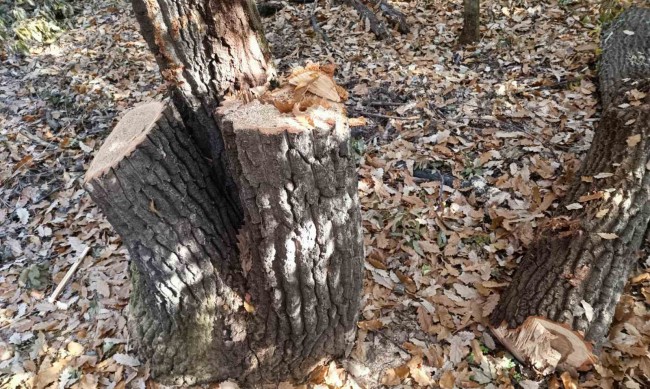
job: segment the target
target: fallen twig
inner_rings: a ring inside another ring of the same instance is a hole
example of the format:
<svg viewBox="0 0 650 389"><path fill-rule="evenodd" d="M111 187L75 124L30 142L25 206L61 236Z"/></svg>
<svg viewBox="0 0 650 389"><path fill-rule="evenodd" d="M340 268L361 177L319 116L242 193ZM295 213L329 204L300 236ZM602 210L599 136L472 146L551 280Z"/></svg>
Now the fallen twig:
<svg viewBox="0 0 650 389"><path fill-rule="evenodd" d="M362 112L362 115L367 116L379 118L389 119L404 120L408 121L421 119L421 117L419 116L404 117L388 115L378 114L374 113Z"/></svg>
<svg viewBox="0 0 650 389"><path fill-rule="evenodd" d="M27 130L22 129L18 131L20 132L20 134L31 140L36 142L41 145L47 148L47 147L51 146L51 142L48 142L44 140L39 137L28 132Z"/></svg>
<svg viewBox="0 0 650 389"><path fill-rule="evenodd" d="M400 106L402 105L406 103L390 102L375 101L367 104L369 106Z"/></svg>
<svg viewBox="0 0 650 389"><path fill-rule="evenodd" d="M319 1L314 1L311 13L310 14L310 21L314 32L321 36L321 37L326 44L327 45L331 44L329 38L324 30L319 25L315 15L318 2Z"/></svg>
<svg viewBox="0 0 650 389"><path fill-rule="evenodd" d="M48 303L54 303L59 295L63 289L75 272L79 266L83 259L87 254L91 247L86 247L78 257L65 275L63 279L61 280L52 294L48 299Z"/></svg>

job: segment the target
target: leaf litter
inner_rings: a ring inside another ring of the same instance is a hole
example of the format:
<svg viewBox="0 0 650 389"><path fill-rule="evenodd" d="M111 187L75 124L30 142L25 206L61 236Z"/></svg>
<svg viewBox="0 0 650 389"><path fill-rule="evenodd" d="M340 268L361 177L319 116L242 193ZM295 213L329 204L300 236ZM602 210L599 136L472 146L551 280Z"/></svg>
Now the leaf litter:
<svg viewBox="0 0 650 389"><path fill-rule="evenodd" d="M556 387L640 388L649 385L650 301L650 262L646 253L622 296L599 362L587 373L544 376L524 367L496 343L486 328L488 318L519 259L541 225L557 207L590 144L599 113L596 82L598 2L482 2L482 42L462 49L455 42L462 23L462 2L391 2L407 16L411 33L378 40L350 7L320 1L316 6L287 3L264 24L281 73L310 62L337 65L336 81L350 93L347 105L349 117L366 117L366 125L353 128L353 145L359 160L359 187L366 247L366 276L358 336L350 358L333 362L316 370L309 379L310 387ZM140 36L128 2L121 0L90 0L58 41L23 58L6 56L0 74L0 200L0 386L37 388L154 387L146 362L139 360L129 347L125 312L129 297L128 253L79 182L97 149L123 111L137 103L162 97L165 91L153 59ZM85 248L89 248L72 279L53 303L47 299ZM329 41L313 30L312 14ZM592 307L582 302L587 319L593 315ZM617 238L606 231L598 233L604 240ZM580 201L600 201L602 193ZM628 139L628 146L635 147L639 139ZM608 177L604 172L586 180Z"/></svg>

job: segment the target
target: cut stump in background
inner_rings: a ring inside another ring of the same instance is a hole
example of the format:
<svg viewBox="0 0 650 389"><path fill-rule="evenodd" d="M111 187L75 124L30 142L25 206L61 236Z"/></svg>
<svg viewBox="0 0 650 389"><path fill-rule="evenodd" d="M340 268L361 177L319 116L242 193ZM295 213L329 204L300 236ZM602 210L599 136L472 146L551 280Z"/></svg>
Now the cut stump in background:
<svg viewBox="0 0 650 389"><path fill-rule="evenodd" d="M639 251L650 222L650 20L650 9L631 8L623 13L603 35L603 53L601 61L600 84L604 111L590 149L557 215L541 228L540 236L528 249L491 317L494 333L516 357L547 373L558 367L565 369L587 369L595 359L592 353L597 351L605 340L624 286L639 257Z"/></svg>
<svg viewBox="0 0 650 389"><path fill-rule="evenodd" d="M316 365L350 352L356 330L363 276L363 249L355 161L350 146L348 120L340 102L342 92L328 74L316 66L296 72L285 86L248 103L230 99L215 113L223 140L225 165L236 186L244 220L213 181L210 164L203 158L173 108L163 103L149 103L133 109L119 122L98 153L87 174L87 188L131 253L133 290L130 302L129 326L138 355L151 362L152 376L166 384L186 385L232 379L245 384L303 380Z"/></svg>

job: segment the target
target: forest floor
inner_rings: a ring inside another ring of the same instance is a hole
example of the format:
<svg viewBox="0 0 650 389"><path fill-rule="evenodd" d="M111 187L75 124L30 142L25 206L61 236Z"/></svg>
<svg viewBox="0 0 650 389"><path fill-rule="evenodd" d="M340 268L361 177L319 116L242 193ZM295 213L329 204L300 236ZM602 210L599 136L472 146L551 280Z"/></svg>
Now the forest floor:
<svg viewBox="0 0 650 389"><path fill-rule="evenodd" d="M318 6L287 4L264 24L281 74L308 61L337 64L337 81L349 91L348 116L365 116L369 125L355 129L354 147L359 155L359 187L367 258L364 300L359 335L350 361L336 361L312 378L312 384L321 387L408 387L641 388L650 386L650 261L646 253L625 289L598 363L588 372L543 377L521 365L495 342L486 329L488 316L536 230L556 208L590 144L599 115L596 69L598 49L597 1L498 2L482 1L482 42L464 49L455 43L461 26L462 1L416 1L393 4L407 15L412 32L378 41L349 7L321 1ZM163 97L165 90L154 61L141 38L127 0L88 0L83 10L56 43L25 56L6 56L0 68L0 223L0 387L153 388L147 365L130 353L124 317L130 289L127 273L128 253L80 184L93 156L123 111L140 102ZM56 286L86 247L91 249L55 303L47 301ZM330 41L326 44L309 23L312 12Z"/></svg>

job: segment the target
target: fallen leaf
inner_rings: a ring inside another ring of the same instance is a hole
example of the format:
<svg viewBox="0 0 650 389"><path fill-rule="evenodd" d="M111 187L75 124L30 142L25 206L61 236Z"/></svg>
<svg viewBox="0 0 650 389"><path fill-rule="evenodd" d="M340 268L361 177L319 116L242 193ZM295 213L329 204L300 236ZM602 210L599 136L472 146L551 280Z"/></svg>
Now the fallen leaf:
<svg viewBox="0 0 650 389"><path fill-rule="evenodd" d="M640 134L636 134L627 138L626 142L627 142L628 147L635 147L641 140L641 136Z"/></svg>
<svg viewBox="0 0 650 389"><path fill-rule="evenodd" d="M381 379L381 384L389 386L394 386L399 385L402 381L409 373L409 367L405 364L398 367L386 370Z"/></svg>
<svg viewBox="0 0 650 389"><path fill-rule="evenodd" d="M118 353L112 356L115 362L121 365L132 367L136 367L141 365L140 361L137 358L127 354Z"/></svg>
<svg viewBox="0 0 650 389"><path fill-rule="evenodd" d="M442 375L439 381L439 384L441 388L446 389L453 389L455 384L455 376L453 372L449 370L446 370Z"/></svg>
<svg viewBox="0 0 650 389"><path fill-rule="evenodd" d="M76 342L71 342L67 344L67 349L70 354L76 356L82 355L84 351L84 346Z"/></svg>
<svg viewBox="0 0 650 389"><path fill-rule="evenodd" d="M17 208L15 212L19 219L22 224L25 225L28 223L29 219L29 211L28 213L27 209L20 207L22 208Z"/></svg>
<svg viewBox="0 0 650 389"><path fill-rule="evenodd" d="M84 151L85 153L89 153L93 151L93 148L88 146L81 141L79 141L79 146L83 152Z"/></svg>
<svg viewBox="0 0 650 389"><path fill-rule="evenodd" d="M578 389L578 385L577 381L573 378L569 372L565 371L561 375L562 382L564 386L564 389Z"/></svg>
<svg viewBox="0 0 650 389"><path fill-rule="evenodd" d="M594 178L599 179L608 178L613 176L615 174L611 173L602 172L593 176Z"/></svg>
<svg viewBox="0 0 650 389"><path fill-rule="evenodd" d="M375 331L382 328L383 327L383 323L378 319L374 319L374 320L361 321L357 324L359 328L364 330Z"/></svg>
<svg viewBox="0 0 650 389"><path fill-rule="evenodd" d="M581 204L577 203L573 203L566 206L566 209L571 210L575 210L582 209L583 207Z"/></svg>

